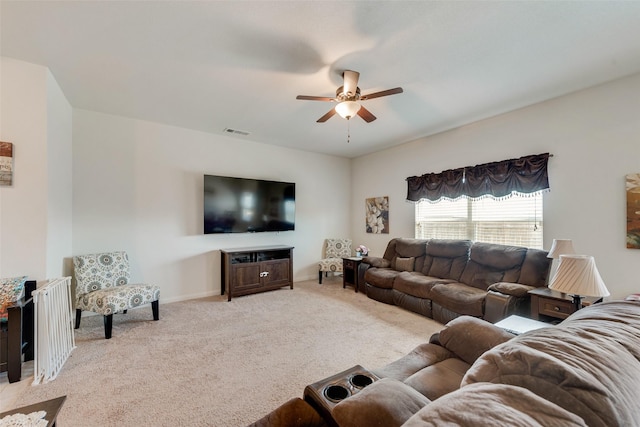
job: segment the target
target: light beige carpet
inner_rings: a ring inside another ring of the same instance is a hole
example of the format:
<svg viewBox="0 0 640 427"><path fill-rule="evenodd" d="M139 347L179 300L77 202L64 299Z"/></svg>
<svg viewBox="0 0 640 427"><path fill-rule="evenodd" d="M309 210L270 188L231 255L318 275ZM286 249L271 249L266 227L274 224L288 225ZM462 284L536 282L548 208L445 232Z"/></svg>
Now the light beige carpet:
<svg viewBox="0 0 640 427"><path fill-rule="evenodd" d="M358 364L368 368L378 368L405 354L442 327L437 322L399 308L374 301L350 288L342 289L341 278L327 278L322 286L313 281L296 283L293 290L286 288L275 291L235 298L229 303L224 296L160 305L160 321L153 323L150 307L132 310L126 315L115 315L112 340L104 340L102 316L83 318L81 328L76 331L76 348L56 379L43 385L29 386L17 400L17 407L64 395L69 396L58 418L60 426L243 426L261 417L292 397L301 397L305 386Z"/></svg>

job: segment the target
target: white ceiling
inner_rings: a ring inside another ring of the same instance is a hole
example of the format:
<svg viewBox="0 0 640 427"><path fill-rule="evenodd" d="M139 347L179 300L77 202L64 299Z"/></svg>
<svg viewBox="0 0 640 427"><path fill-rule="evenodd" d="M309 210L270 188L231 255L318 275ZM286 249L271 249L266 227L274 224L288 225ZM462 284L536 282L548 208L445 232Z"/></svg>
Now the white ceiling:
<svg viewBox="0 0 640 427"><path fill-rule="evenodd" d="M353 157L386 148L640 71L640 2L526 1L500 2L336 1L0 1L1 55L47 66L74 107L169 124L223 135L225 127L250 132L250 136L227 135L238 138L341 156ZM294 99L298 95L334 96L343 69L359 70L362 94L402 86L405 93L363 102L378 119L368 124L358 117L350 121L351 142L347 143L347 122L336 115L323 125L315 122L335 104Z"/></svg>

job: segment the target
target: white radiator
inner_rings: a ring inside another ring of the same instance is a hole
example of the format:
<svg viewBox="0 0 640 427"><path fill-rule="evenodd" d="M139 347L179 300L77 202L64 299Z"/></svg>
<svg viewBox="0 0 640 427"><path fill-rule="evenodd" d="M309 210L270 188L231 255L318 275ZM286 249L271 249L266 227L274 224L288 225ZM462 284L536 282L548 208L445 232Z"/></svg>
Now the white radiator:
<svg viewBox="0 0 640 427"><path fill-rule="evenodd" d="M33 294L35 319L35 328L34 385L46 382L55 379L66 361L75 347L70 287L72 282L70 277L51 280L44 286L35 290Z"/></svg>

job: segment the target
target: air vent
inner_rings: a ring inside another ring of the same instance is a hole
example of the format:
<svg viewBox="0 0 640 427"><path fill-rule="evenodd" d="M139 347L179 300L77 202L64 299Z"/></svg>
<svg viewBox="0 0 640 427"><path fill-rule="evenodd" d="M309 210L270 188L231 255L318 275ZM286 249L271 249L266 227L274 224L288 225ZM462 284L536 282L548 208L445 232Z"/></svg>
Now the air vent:
<svg viewBox="0 0 640 427"><path fill-rule="evenodd" d="M235 134L237 135L246 136L250 135L250 133L245 131L228 128L225 128L224 131L226 133Z"/></svg>

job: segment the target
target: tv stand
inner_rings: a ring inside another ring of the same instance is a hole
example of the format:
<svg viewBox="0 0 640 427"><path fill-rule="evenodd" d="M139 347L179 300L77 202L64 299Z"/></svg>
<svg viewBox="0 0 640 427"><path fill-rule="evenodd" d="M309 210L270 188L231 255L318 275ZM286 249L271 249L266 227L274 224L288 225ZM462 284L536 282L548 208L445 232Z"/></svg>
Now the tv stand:
<svg viewBox="0 0 640 427"><path fill-rule="evenodd" d="M292 246L258 246L254 247L227 249L221 249L221 295L228 294L228 302L234 297L273 290L288 286L293 289Z"/></svg>

